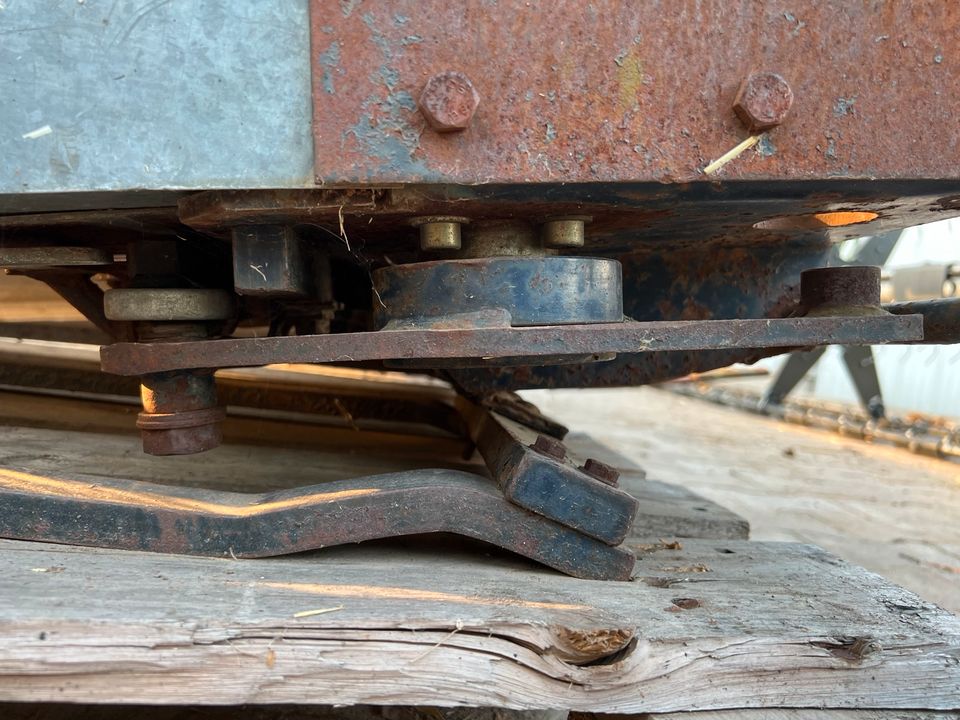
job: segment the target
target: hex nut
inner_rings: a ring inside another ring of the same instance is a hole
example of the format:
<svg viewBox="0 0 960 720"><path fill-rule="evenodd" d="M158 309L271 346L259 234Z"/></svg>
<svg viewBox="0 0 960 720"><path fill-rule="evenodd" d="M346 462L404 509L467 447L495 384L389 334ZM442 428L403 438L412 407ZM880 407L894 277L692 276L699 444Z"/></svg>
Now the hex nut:
<svg viewBox="0 0 960 720"><path fill-rule="evenodd" d="M787 115L793 102L793 93L787 81L779 74L767 71L751 73L741 84L733 105L734 111L751 133L758 133L781 124Z"/></svg>
<svg viewBox="0 0 960 720"><path fill-rule="evenodd" d="M608 485L616 487L618 484L620 474L618 470L607 464L592 458L588 458L581 469L586 474Z"/></svg>
<svg viewBox="0 0 960 720"><path fill-rule="evenodd" d="M562 442L556 439L539 433L534 443L529 447L537 453L562 461L566 456L566 449Z"/></svg>
<svg viewBox="0 0 960 720"><path fill-rule="evenodd" d="M418 105L422 114L433 129L440 133L460 131L468 127L480 101L480 96L467 76L459 71L446 71L434 75L428 80L420 96Z"/></svg>

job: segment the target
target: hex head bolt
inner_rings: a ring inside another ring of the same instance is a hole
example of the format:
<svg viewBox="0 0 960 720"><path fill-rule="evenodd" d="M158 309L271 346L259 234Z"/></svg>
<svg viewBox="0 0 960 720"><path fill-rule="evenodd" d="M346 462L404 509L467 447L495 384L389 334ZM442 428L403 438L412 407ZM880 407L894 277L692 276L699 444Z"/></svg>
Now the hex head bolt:
<svg viewBox="0 0 960 720"><path fill-rule="evenodd" d="M752 73L743 80L738 90L733 107L734 111L748 129L751 134L757 134L781 124L786 117L793 103L793 92L786 80L779 74L767 71Z"/></svg>
<svg viewBox="0 0 960 720"><path fill-rule="evenodd" d="M881 272L879 266L841 266L805 270L801 274L801 304L808 314L844 314L850 309L860 309L867 308L881 313L885 312L880 308L881 296Z"/></svg>
<svg viewBox="0 0 960 720"><path fill-rule="evenodd" d="M793 101L793 92L784 78L777 73L764 71L752 73L742 81L734 101L733 110L749 131L750 135L728 151L702 169L705 176L715 175L727 164L734 160L759 141L762 133L782 123L788 113Z"/></svg>
<svg viewBox="0 0 960 720"><path fill-rule="evenodd" d="M561 461L565 459L566 455L566 449L562 442L556 439L540 433L530 448L541 454Z"/></svg>
<svg viewBox="0 0 960 720"><path fill-rule="evenodd" d="M143 411L138 415L137 426L140 430L144 452L153 455L181 455L198 453L218 447L222 440L221 424L226 412L218 404L213 370L179 370L141 376L141 396ZM108 291L103 298L106 316L114 320L133 323L138 341L155 343L202 339L210 336L211 328L222 325L235 311L234 296L226 291L203 289L165 289L134 288Z"/></svg>
<svg viewBox="0 0 960 720"><path fill-rule="evenodd" d="M619 471L611 466L592 458L588 458L580 470L591 477L611 486L617 487L620 475Z"/></svg>
<svg viewBox="0 0 960 720"><path fill-rule="evenodd" d="M141 377L141 396L143 411L138 415L137 426L140 430L144 452L153 455L182 455L203 452L219 446L222 440L221 424L225 417L225 410L218 405L216 387L212 370L178 371L148 375Z"/></svg>
<svg viewBox="0 0 960 720"><path fill-rule="evenodd" d="M418 106L425 119L435 131L443 133L461 131L468 127L480 102L480 96L469 79L464 73L456 71L444 71L429 78L419 98Z"/></svg>

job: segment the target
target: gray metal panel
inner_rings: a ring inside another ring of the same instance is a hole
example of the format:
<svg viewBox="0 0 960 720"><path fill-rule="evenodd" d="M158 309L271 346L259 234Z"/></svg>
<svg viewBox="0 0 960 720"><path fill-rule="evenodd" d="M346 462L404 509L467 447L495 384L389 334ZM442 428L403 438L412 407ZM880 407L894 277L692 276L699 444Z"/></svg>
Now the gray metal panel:
<svg viewBox="0 0 960 720"><path fill-rule="evenodd" d="M0 194L173 188L298 187L311 184L313 176L308 0L1 0L0 13Z"/></svg>

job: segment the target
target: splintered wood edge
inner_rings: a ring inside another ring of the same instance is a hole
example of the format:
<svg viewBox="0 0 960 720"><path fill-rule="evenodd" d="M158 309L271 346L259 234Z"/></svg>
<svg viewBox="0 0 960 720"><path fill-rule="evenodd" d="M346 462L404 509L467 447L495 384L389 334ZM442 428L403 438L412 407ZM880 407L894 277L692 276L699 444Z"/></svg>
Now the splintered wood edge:
<svg viewBox="0 0 960 720"><path fill-rule="evenodd" d="M291 703L455 706L468 705L519 709L562 708L611 714L754 707L918 708L948 709L960 706L960 620L877 577L809 546L735 541L686 541L642 549L638 564L642 578L632 583L583 582L509 562L478 562L470 555L429 556L360 548L278 561L227 561L90 550L0 540L0 559L7 582L0 592L0 700L180 704ZM309 586L310 578L340 585Z"/></svg>

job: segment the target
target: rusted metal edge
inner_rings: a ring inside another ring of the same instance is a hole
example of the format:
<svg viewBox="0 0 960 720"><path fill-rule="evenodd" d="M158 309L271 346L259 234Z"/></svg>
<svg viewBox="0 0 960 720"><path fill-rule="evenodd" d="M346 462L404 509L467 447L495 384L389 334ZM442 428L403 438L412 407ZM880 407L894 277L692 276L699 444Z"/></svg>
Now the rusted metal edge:
<svg viewBox="0 0 960 720"><path fill-rule="evenodd" d="M101 348L101 366L104 371L122 375L139 375L181 369L257 366L273 363L325 363L404 359L473 359L477 365L496 364L497 358L528 358L533 366L540 357L591 354L705 350L738 348L803 347L830 344L879 344L916 342L923 339L922 315L857 317L825 317L691 321L628 322L603 324L512 328L484 328L449 330L399 330L323 335L231 339L159 343L119 343Z"/></svg>
<svg viewBox="0 0 960 720"><path fill-rule="evenodd" d="M923 337L922 344L953 344L960 343L960 298L942 298L940 299L884 304L883 309L895 315L920 315L923 319Z"/></svg>
<svg viewBox="0 0 960 720"><path fill-rule="evenodd" d="M268 557L381 538L436 532L454 533L493 544L573 576L588 579L629 580L635 560L629 550L612 547L508 502L488 479L464 472L434 469L370 476L263 494L245 494L158 485L144 482L88 476L46 477L10 469L0 469L0 537L119 549L234 558Z"/></svg>

